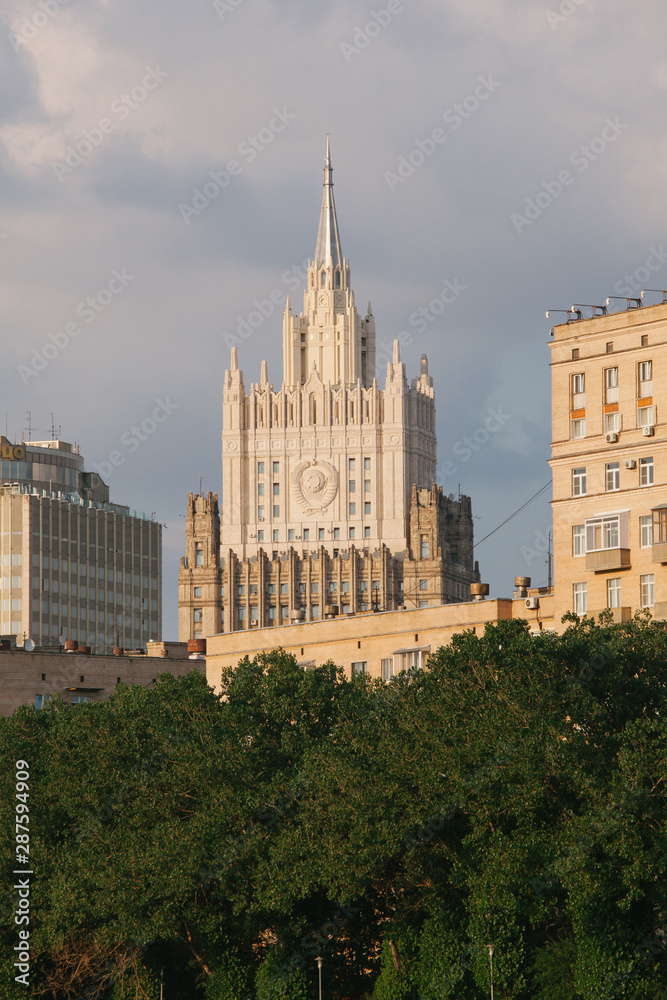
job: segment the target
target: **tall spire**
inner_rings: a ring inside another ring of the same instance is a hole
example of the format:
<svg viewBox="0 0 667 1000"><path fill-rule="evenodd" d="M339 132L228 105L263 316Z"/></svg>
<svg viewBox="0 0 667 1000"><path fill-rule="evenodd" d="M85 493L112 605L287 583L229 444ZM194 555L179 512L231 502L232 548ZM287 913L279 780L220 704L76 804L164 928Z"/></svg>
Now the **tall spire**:
<svg viewBox="0 0 667 1000"><path fill-rule="evenodd" d="M340 243L333 191L332 169L330 156L329 135L327 134L326 156L324 171L324 190L315 257L315 263L318 267L339 266L343 260Z"/></svg>

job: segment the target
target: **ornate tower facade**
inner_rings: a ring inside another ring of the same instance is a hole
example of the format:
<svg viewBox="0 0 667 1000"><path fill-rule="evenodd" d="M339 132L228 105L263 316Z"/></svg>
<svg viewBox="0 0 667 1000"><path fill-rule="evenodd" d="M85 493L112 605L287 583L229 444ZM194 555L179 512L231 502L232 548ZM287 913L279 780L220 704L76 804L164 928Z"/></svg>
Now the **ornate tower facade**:
<svg viewBox="0 0 667 1000"><path fill-rule="evenodd" d="M362 319L357 311L348 261L342 255L334 197L330 153L327 141L322 206L314 260L308 262L302 312L296 315L288 297L283 318L283 380L279 387L270 382L267 363L261 361L259 381L246 388L235 346L224 378L222 449L223 483L221 516L211 527L212 538L219 529L220 627L223 631L370 610L389 610L404 605L404 564L425 559L426 578L409 571L420 597L407 600L411 606L461 600L460 590L478 579L472 557L472 516L468 497L462 499L464 519L469 525L470 545L457 547L457 571L443 570L436 561L447 559L446 526L435 491L429 499L437 526L429 549L411 544L411 521L420 506L416 485L431 489L436 473L435 399L426 356L422 356L420 374L409 383L397 340L380 389L375 363L376 331L370 303ZM193 591L203 594L192 549L197 518L188 518L186 529L188 552L180 573L181 638L192 638L205 629ZM216 628L218 620L212 613L209 627ZM190 508L201 499L189 497Z"/></svg>

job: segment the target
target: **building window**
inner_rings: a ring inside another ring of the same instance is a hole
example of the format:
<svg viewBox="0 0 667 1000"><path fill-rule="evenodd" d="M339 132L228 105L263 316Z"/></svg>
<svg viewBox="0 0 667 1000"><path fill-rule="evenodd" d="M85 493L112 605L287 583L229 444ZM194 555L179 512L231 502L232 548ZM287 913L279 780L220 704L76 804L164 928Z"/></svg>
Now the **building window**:
<svg viewBox="0 0 667 1000"><path fill-rule="evenodd" d="M245 621L246 615L246 608L244 607L239 607L238 610L238 618L240 622Z"/></svg>
<svg viewBox="0 0 667 1000"><path fill-rule="evenodd" d="M349 538L353 541L356 537L356 529L352 526L349 530Z"/></svg>
<svg viewBox="0 0 667 1000"><path fill-rule="evenodd" d="M356 491L356 481L354 480L349 480L348 485L348 489L350 493L352 493Z"/></svg>
<svg viewBox="0 0 667 1000"><path fill-rule="evenodd" d="M640 486L652 485L654 480L653 473L653 457L641 458L639 463L640 479Z"/></svg>
<svg viewBox="0 0 667 1000"><path fill-rule="evenodd" d="M263 461L257 463L257 471L258 475L263 475L264 473L264 462Z"/></svg>
<svg viewBox="0 0 667 1000"><path fill-rule="evenodd" d="M193 620L195 623L203 621L203 609L199 608L195 608L197 609L193 609Z"/></svg>
<svg viewBox="0 0 667 1000"><path fill-rule="evenodd" d="M585 405L585 375L582 373L572 374L572 409L582 409Z"/></svg>
<svg viewBox="0 0 667 1000"><path fill-rule="evenodd" d="M304 529L303 530L303 540L305 541L309 541L310 539L310 529L306 528Z"/></svg>
<svg viewBox="0 0 667 1000"><path fill-rule="evenodd" d="M280 515L280 509L279 505L273 505L273 517L277 519Z"/></svg>
<svg viewBox="0 0 667 1000"><path fill-rule="evenodd" d="M355 516L356 514L356 502L350 502L349 505L349 516Z"/></svg>
<svg viewBox="0 0 667 1000"><path fill-rule="evenodd" d="M250 584L249 587L249 594L252 595L256 595L258 592L258 585L256 584Z"/></svg>
<svg viewBox="0 0 667 1000"><path fill-rule="evenodd" d="M339 540L340 538L340 527L339 529L338 527L333 529L333 536L334 540Z"/></svg>
<svg viewBox="0 0 667 1000"><path fill-rule="evenodd" d="M195 548L195 566L200 567L204 565L204 558L203 543L196 543Z"/></svg>
<svg viewBox="0 0 667 1000"><path fill-rule="evenodd" d="M329 593L336 593L338 588L337 581L329 581L328 587Z"/></svg>
<svg viewBox="0 0 667 1000"><path fill-rule="evenodd" d="M359 591L362 592L366 592L368 588L368 583L366 580L363 580L359 581Z"/></svg>
<svg viewBox="0 0 667 1000"><path fill-rule="evenodd" d="M606 491L616 491L620 489L620 467L618 462L613 463L607 463L605 467L606 471Z"/></svg>
<svg viewBox="0 0 667 1000"><path fill-rule="evenodd" d="M628 533L627 514L623 516L616 514L586 520L586 553L623 547L628 548Z"/></svg>
<svg viewBox="0 0 667 1000"><path fill-rule="evenodd" d="M279 540L279 530L273 530L272 534L272 538L273 542L278 542Z"/></svg>
<svg viewBox="0 0 667 1000"><path fill-rule="evenodd" d="M382 677L383 681L388 682L393 675L393 662L392 658L383 658L381 661L381 665Z"/></svg>
<svg viewBox="0 0 667 1000"><path fill-rule="evenodd" d="M274 481L273 486L273 495L277 497L280 493L280 484Z"/></svg>
<svg viewBox="0 0 667 1000"><path fill-rule="evenodd" d="M653 510L652 544L664 544L667 540L667 508L661 507Z"/></svg>
<svg viewBox="0 0 667 1000"><path fill-rule="evenodd" d="M642 548L652 547L653 538L653 520L652 515L646 515L639 518L640 530L640 544Z"/></svg>
<svg viewBox="0 0 667 1000"><path fill-rule="evenodd" d="M370 526L366 526L365 528L364 526L364 538L368 538L367 539L371 537L371 531Z"/></svg>
<svg viewBox="0 0 667 1000"><path fill-rule="evenodd" d="M295 529L288 529L288 541L294 541L295 539Z"/></svg>
<svg viewBox="0 0 667 1000"><path fill-rule="evenodd" d="M650 361L640 362L638 367L639 373L639 390L638 394L640 398L652 396L652 362Z"/></svg>
<svg viewBox="0 0 667 1000"><path fill-rule="evenodd" d="M288 593L288 584L286 583L281 583L280 586L280 591L281 595L287 595Z"/></svg>
<svg viewBox="0 0 667 1000"><path fill-rule="evenodd" d="M429 606L429 602L428 601L420 600L418 603L418 607L421 608L427 607Z"/></svg>
<svg viewBox="0 0 667 1000"><path fill-rule="evenodd" d="M608 608L621 608L621 578L612 578L607 580L607 604Z"/></svg>
<svg viewBox="0 0 667 1000"><path fill-rule="evenodd" d="M324 540L325 538L325 529L321 528L319 529L318 530L318 540Z"/></svg>
<svg viewBox="0 0 667 1000"><path fill-rule="evenodd" d="M356 461L353 457L348 460L348 470L351 472L355 471L356 465Z"/></svg>
<svg viewBox="0 0 667 1000"><path fill-rule="evenodd" d="M419 589L422 590L427 590L428 588L428 584L426 579L420 579L419 582Z"/></svg>
<svg viewBox="0 0 667 1000"><path fill-rule="evenodd" d="M641 338L641 346L644 347L648 346L648 335L642 335Z"/></svg>
<svg viewBox="0 0 667 1000"><path fill-rule="evenodd" d="M618 392L618 367L605 369L604 375L605 395L605 403L610 404L618 402L619 395Z"/></svg>
<svg viewBox="0 0 667 1000"><path fill-rule="evenodd" d="M289 611L288 606L284 605L282 606L281 607L281 620L287 620L289 616Z"/></svg>
<svg viewBox="0 0 667 1000"><path fill-rule="evenodd" d="M572 496L582 496L586 494L586 467L572 469Z"/></svg>
<svg viewBox="0 0 667 1000"><path fill-rule="evenodd" d="M276 593L276 584L270 582L267 586L267 594L271 595L275 595Z"/></svg>
<svg viewBox="0 0 667 1000"><path fill-rule="evenodd" d="M609 354L613 353L613 342L607 342L606 345L606 353Z"/></svg>
<svg viewBox="0 0 667 1000"><path fill-rule="evenodd" d="M605 434L610 433L619 433L621 429L620 412L605 413L604 420L604 430Z"/></svg>
<svg viewBox="0 0 667 1000"><path fill-rule="evenodd" d="M367 516L371 514L371 504L368 500L367 502L364 502L364 512Z"/></svg>
<svg viewBox="0 0 667 1000"><path fill-rule="evenodd" d="M367 458L364 458L364 470L369 471L370 471L371 467L371 460L369 457L365 457Z"/></svg>
<svg viewBox="0 0 667 1000"><path fill-rule="evenodd" d="M655 422L655 412L653 406L638 407L638 418L637 416L638 427L654 426Z"/></svg>
<svg viewBox="0 0 667 1000"><path fill-rule="evenodd" d="M572 360L578 360L579 358L579 349L574 348L576 349L572 349L571 356Z"/></svg>
<svg viewBox="0 0 667 1000"><path fill-rule="evenodd" d="M263 542L264 540L264 531L265 530L262 529L258 530L258 542Z"/></svg>
<svg viewBox="0 0 667 1000"><path fill-rule="evenodd" d="M194 596L195 598L200 597L202 597L202 587L200 586L195 586L194 589Z"/></svg>
<svg viewBox="0 0 667 1000"><path fill-rule="evenodd" d="M264 519L265 513L265 509L263 505L259 505L261 506L258 506L258 519Z"/></svg>
<svg viewBox="0 0 667 1000"><path fill-rule="evenodd" d="M571 420L571 435L572 439L578 439L586 437L586 423L584 418L579 418Z"/></svg>
<svg viewBox="0 0 667 1000"><path fill-rule="evenodd" d="M640 577L641 605L643 607L654 607L654 574L647 574Z"/></svg>
<svg viewBox="0 0 667 1000"><path fill-rule="evenodd" d="M580 617L586 615L587 611L587 584L584 582L573 584L573 601L574 613Z"/></svg>
<svg viewBox="0 0 667 1000"><path fill-rule="evenodd" d="M427 535L420 535L420 559L429 559L429 540Z"/></svg>
<svg viewBox="0 0 667 1000"><path fill-rule="evenodd" d="M280 470L280 467L279 462L273 462L273 467L272 465L274 475L278 474Z"/></svg>
<svg viewBox="0 0 667 1000"><path fill-rule="evenodd" d="M364 492L366 493L370 492L371 488L371 481L367 478L364 482Z"/></svg>
<svg viewBox="0 0 667 1000"><path fill-rule="evenodd" d="M261 484L258 484L258 495L260 496L264 496L265 494L265 487L263 483L259 483Z"/></svg>
<svg viewBox="0 0 667 1000"><path fill-rule="evenodd" d="M51 699L52 695L50 694L37 694L35 697L35 708L39 709L43 708L47 701Z"/></svg>
<svg viewBox="0 0 667 1000"><path fill-rule="evenodd" d="M276 617L276 607L272 605L273 606L269 606L268 611L268 618L270 622L275 621Z"/></svg>
<svg viewBox="0 0 667 1000"><path fill-rule="evenodd" d="M586 537L586 527L584 523L580 525L574 525L572 529L573 537L573 556L577 557L585 555L586 549L585 541Z"/></svg>
<svg viewBox="0 0 667 1000"><path fill-rule="evenodd" d="M237 590L238 597L239 596L244 596L245 594L245 585L238 585Z"/></svg>
<svg viewBox="0 0 667 1000"><path fill-rule="evenodd" d="M317 604L313 604L311 607L311 615L313 619L319 618L320 612L320 606Z"/></svg>

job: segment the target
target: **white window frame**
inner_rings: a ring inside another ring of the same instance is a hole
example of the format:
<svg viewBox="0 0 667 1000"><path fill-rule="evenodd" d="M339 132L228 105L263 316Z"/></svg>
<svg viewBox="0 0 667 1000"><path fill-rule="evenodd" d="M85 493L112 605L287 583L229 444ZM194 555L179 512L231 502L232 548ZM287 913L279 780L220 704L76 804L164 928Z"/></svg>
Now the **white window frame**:
<svg viewBox="0 0 667 1000"><path fill-rule="evenodd" d="M586 467L580 467L572 470L572 496L586 496Z"/></svg>
<svg viewBox="0 0 667 1000"><path fill-rule="evenodd" d="M574 613L580 617L586 616L587 610L587 582L581 582L579 583L573 583L573 607Z"/></svg>
<svg viewBox="0 0 667 1000"><path fill-rule="evenodd" d="M618 367L614 367L605 369L604 374L605 398L605 403L617 403L619 398L618 375Z"/></svg>
<svg viewBox="0 0 667 1000"><path fill-rule="evenodd" d="M629 548L629 512L623 511L586 519L586 549L588 553L619 548Z"/></svg>
<svg viewBox="0 0 667 1000"><path fill-rule="evenodd" d="M655 579L654 574L646 574L640 576L640 591L641 607L653 607L655 602Z"/></svg>
<svg viewBox="0 0 667 1000"><path fill-rule="evenodd" d="M653 379L652 372L652 360L639 362L638 367L639 398L643 398L652 396L652 383Z"/></svg>
<svg viewBox="0 0 667 1000"><path fill-rule="evenodd" d="M585 407L585 373L576 373L571 376L572 409L577 410Z"/></svg>
<svg viewBox="0 0 667 1000"><path fill-rule="evenodd" d="M616 608L620 608L622 605L622 583L620 577L607 579L607 607L611 609Z"/></svg>
<svg viewBox="0 0 667 1000"><path fill-rule="evenodd" d="M572 525L572 547L573 557L581 557L586 555L586 524Z"/></svg>
<svg viewBox="0 0 667 1000"><path fill-rule="evenodd" d="M616 411L609 413L604 414L604 433L620 433L621 429L621 415L619 411Z"/></svg>
<svg viewBox="0 0 667 1000"><path fill-rule="evenodd" d="M640 516L639 520L640 536L640 548L649 548L652 546L653 538L653 517L650 513L649 515Z"/></svg>
<svg viewBox="0 0 667 1000"><path fill-rule="evenodd" d="M653 457L640 458L639 462L639 483L641 487L653 485L654 479L654 466Z"/></svg>
<svg viewBox="0 0 667 1000"><path fill-rule="evenodd" d="M656 422L655 415L655 406L646 406L644 407L638 407L637 414L637 426L642 428L648 426L654 426Z"/></svg>
<svg viewBox="0 0 667 1000"><path fill-rule="evenodd" d="M613 463L606 463L605 468L605 488L606 492L617 492L620 488L620 462L615 462Z"/></svg>
<svg viewBox="0 0 667 1000"><path fill-rule="evenodd" d="M576 418L571 420L571 436L572 440L585 438L586 434L586 423L585 418Z"/></svg>

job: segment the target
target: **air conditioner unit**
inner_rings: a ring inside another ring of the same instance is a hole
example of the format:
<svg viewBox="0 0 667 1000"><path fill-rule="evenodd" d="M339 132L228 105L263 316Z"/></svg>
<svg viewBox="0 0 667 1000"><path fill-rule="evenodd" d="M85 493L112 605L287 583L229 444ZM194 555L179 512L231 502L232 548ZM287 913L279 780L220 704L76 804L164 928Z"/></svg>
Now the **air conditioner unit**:
<svg viewBox="0 0 667 1000"><path fill-rule="evenodd" d="M608 432L605 437L607 443L614 443L618 442L619 437L618 433L614 432Z"/></svg>
<svg viewBox="0 0 667 1000"><path fill-rule="evenodd" d="M251 619L250 622L251 627L255 627L259 625L258 619Z"/></svg>
<svg viewBox="0 0 667 1000"><path fill-rule="evenodd" d="M261 522L264 522L264 517L261 517L257 519Z"/></svg>
<svg viewBox="0 0 667 1000"><path fill-rule="evenodd" d="M628 469L636 469L637 464L635 460L626 460L625 463L625 468Z"/></svg>
<svg viewBox="0 0 667 1000"><path fill-rule="evenodd" d="M643 429L643 435L647 437L652 436L654 435L655 431L654 427L650 425L648 426L644 426Z"/></svg>
<svg viewBox="0 0 667 1000"><path fill-rule="evenodd" d="M539 597L535 596L530 597L526 598L525 603L526 608L533 610L539 608Z"/></svg>

